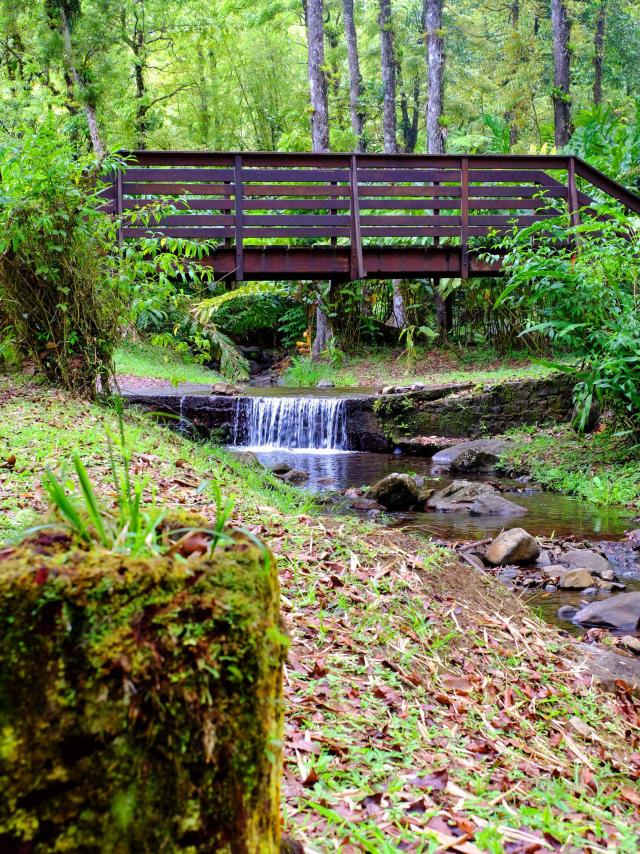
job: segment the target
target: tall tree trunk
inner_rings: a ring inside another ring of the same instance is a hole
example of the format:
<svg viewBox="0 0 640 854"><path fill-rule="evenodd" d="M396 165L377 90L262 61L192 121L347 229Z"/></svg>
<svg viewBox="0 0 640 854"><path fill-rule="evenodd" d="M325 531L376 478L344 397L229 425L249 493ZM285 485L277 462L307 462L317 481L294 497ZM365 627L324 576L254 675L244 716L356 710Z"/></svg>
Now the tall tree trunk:
<svg viewBox="0 0 640 854"><path fill-rule="evenodd" d="M555 139L556 147L561 148L566 146L571 135L570 78L570 51L569 47L570 31L570 25L564 0L551 0L551 21L553 37L554 77L554 87L553 94Z"/></svg>
<svg viewBox="0 0 640 854"><path fill-rule="evenodd" d="M394 51L390 0L380 0L380 10L378 21L380 29L382 78L383 86L383 130L384 152L389 153L397 153L396 86L396 63Z"/></svg>
<svg viewBox="0 0 640 854"><path fill-rule="evenodd" d="M409 99L398 67L398 73L400 90L401 131L402 135L403 151L407 153L414 153L416 147L418 134L418 126L420 103L420 87L419 80L416 76L413 87L411 110L409 108Z"/></svg>
<svg viewBox="0 0 640 854"><path fill-rule="evenodd" d="M323 0L303 0L307 30L309 87L310 91L312 151L323 154L329 150L329 131L327 85L324 69L324 17ZM316 306L316 331L311 353L313 359L319 358L333 335L330 321L320 305Z"/></svg>
<svg viewBox="0 0 640 854"><path fill-rule="evenodd" d="M604 47L606 20L606 12L607 0L601 0L598 12L594 42L594 75L593 100L595 105L601 104L602 100L602 85L604 54Z"/></svg>
<svg viewBox="0 0 640 854"><path fill-rule="evenodd" d="M70 24L63 6L60 5L61 28L66 58L70 74L78 92L86 116L92 147L97 158L101 160L105 157L105 149L101 139L94 105L88 93L86 84L79 73L75 64L71 36Z"/></svg>
<svg viewBox="0 0 640 854"><path fill-rule="evenodd" d="M312 148L313 152L325 152L329 150L329 135L327 81L324 68L325 64L324 45L324 15L323 0L306 0L305 6L307 29L308 59L308 72L310 92Z"/></svg>
<svg viewBox="0 0 640 854"><path fill-rule="evenodd" d="M426 33L428 72L427 107L427 148L429 154L443 154L445 150L444 132L441 123L443 108L445 56L442 31L443 15L443 0L425 0L424 12ZM451 327L451 297L444 299L439 290L439 281L434 279L434 291L437 323L440 336L444 339ZM434 238L434 242L438 243L438 238Z"/></svg>
<svg viewBox="0 0 640 854"><path fill-rule="evenodd" d="M445 150L443 130L441 124L443 109L444 77L445 60L444 51L444 41L442 35L442 18L443 0L425 0L425 16L428 68L427 117L427 149L429 154L442 154Z"/></svg>
<svg viewBox="0 0 640 854"><path fill-rule="evenodd" d="M354 0L343 0L344 25L347 44L349 77L349 92L351 127L356 140L356 149L359 153L365 150L364 136L363 135L365 118L362 106L363 92L363 83L360 69L357 36L354 17Z"/></svg>

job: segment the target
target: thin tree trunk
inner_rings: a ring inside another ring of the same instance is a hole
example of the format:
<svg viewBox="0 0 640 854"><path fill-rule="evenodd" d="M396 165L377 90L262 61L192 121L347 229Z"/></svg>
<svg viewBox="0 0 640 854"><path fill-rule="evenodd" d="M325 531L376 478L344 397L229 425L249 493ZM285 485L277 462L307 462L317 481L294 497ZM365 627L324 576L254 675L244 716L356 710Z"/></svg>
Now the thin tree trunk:
<svg viewBox="0 0 640 854"><path fill-rule="evenodd" d="M362 106L363 94L363 83L360 69L357 36L354 17L354 0L343 0L343 14L348 56L350 113L352 130L356 139L356 149L359 153L365 150L365 144L363 135L365 118Z"/></svg>
<svg viewBox="0 0 640 854"><path fill-rule="evenodd" d="M397 138L396 99L396 63L394 51L390 0L380 0L380 10L378 21L380 29L382 78L383 86L383 130L384 152L389 153L398 153Z"/></svg>
<svg viewBox="0 0 640 854"><path fill-rule="evenodd" d="M594 75L593 100L595 105L601 104L602 100L602 86L604 55L604 47L606 20L606 12L607 0L601 0L600 6L598 12L594 42Z"/></svg>
<svg viewBox="0 0 640 854"><path fill-rule="evenodd" d="M445 150L443 129L441 125L441 120L443 112L444 70L445 66L444 43L442 35L442 16L443 0L425 0L425 15L428 69L427 116L427 148L429 154L442 154Z"/></svg>
<svg viewBox="0 0 640 854"><path fill-rule="evenodd" d="M62 6L60 10L61 20L61 30L69 71L80 96L87 120L88 127L93 150L98 159L102 160L105 156L105 149L101 139L96 116L95 107L88 96L86 84L78 72L74 61L70 27L67 16Z"/></svg>
<svg viewBox="0 0 640 854"><path fill-rule="evenodd" d="M324 17L323 0L303 0L307 31L309 87L310 93L312 150L318 153L326 153L329 149L329 131L327 85L324 69ZM319 304L316 307L316 331L310 354L314 360L319 358L333 336L333 331L328 317Z"/></svg>
<svg viewBox="0 0 640 854"><path fill-rule="evenodd" d="M551 21L553 37L554 77L554 88L553 93L555 140L556 146L562 148L567 145L571 134L570 79L570 52L569 48L570 30L570 25L564 0L551 0Z"/></svg>
<svg viewBox="0 0 640 854"><path fill-rule="evenodd" d="M325 152L329 150L329 134L328 111L327 82L324 69L325 64L324 47L324 15L323 0L307 0L305 5L307 28L308 60L308 70L310 93L312 149L315 152Z"/></svg>
<svg viewBox="0 0 640 854"><path fill-rule="evenodd" d="M403 146L403 151L407 153L414 153L417 143L420 102L420 87L418 78L415 79L413 87L411 111L409 109L409 100L399 68L398 75L400 87L400 97L401 127Z"/></svg>

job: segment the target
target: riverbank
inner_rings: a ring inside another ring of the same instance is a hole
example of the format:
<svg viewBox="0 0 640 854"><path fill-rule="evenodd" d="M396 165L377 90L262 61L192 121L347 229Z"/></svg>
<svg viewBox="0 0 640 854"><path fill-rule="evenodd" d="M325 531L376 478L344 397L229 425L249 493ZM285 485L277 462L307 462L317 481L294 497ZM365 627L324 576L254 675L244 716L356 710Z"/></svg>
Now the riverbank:
<svg viewBox="0 0 640 854"><path fill-rule="evenodd" d="M573 495L602 506L624 506L640 513L640 446L632 437L620 434L610 426L599 432L579 436L569 424L558 424L547 428L535 427L518 428L508 433L509 443L501 455L500 470L506 474L516 476L528 476L548 489L564 494Z"/></svg>
<svg viewBox="0 0 640 854"><path fill-rule="evenodd" d="M605 693L574 663L581 655L575 643L541 622L504 588L455 560L452 554L423 540L358 518L324 516L312 497L208 444L195 444L135 413L125 413L125 429L137 475L147 476L146 501L195 511L215 519L214 481L235 503L232 521L266 540L279 557L283 609L293 643L285 675L287 718L283 813L287 832L311 851L379 851L447 849L464 852L569 847L635 852L639 799L634 783L640 773L638 704L620 685L615 694ZM115 425L115 414L23 379L0 379L0 540L37 521L47 509L40 485L43 467L63 468L74 448L80 453L104 500L108 465L104 425Z"/></svg>

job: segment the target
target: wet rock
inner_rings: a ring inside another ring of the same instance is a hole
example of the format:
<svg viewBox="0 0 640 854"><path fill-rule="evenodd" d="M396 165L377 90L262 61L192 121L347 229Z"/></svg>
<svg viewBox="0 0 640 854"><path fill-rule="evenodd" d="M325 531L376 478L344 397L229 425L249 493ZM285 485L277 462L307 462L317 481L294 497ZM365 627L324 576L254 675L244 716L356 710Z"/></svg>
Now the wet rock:
<svg viewBox="0 0 640 854"><path fill-rule="evenodd" d="M640 544L640 529L635 529L627 532L627 538L636 544Z"/></svg>
<svg viewBox="0 0 640 854"><path fill-rule="evenodd" d="M592 596L596 595L599 591L597 587L590 587L588 588L587 588L582 591L582 595L587 596Z"/></svg>
<svg viewBox="0 0 640 854"><path fill-rule="evenodd" d="M546 584L544 588L544 592L551 593L556 592L557 588L556 585L552 584Z"/></svg>
<svg viewBox="0 0 640 854"><path fill-rule="evenodd" d="M499 534L488 547L485 554L485 558L491 565L529 563L536 560L540 551L537 540L522 528L513 528Z"/></svg>
<svg viewBox="0 0 640 854"><path fill-rule="evenodd" d="M285 463L277 463L270 468L272 472L277 475L283 475L291 470L291 466Z"/></svg>
<svg viewBox="0 0 640 854"><path fill-rule="evenodd" d="M551 558L548 550L542 550L536 562L538 566L543 567L547 567L551 565Z"/></svg>
<svg viewBox="0 0 640 854"><path fill-rule="evenodd" d="M434 455L433 462L437 465L450 468L454 471L460 472L483 471L492 469L498 461L500 454L508 444L504 440L494 439L481 439L468 442L463 442L451 448L444 449Z"/></svg>
<svg viewBox="0 0 640 854"><path fill-rule="evenodd" d="M583 568L575 568L569 569L560 577L559 586L562 589L577 590L584 590L594 586L594 578L588 570Z"/></svg>
<svg viewBox="0 0 640 854"><path fill-rule="evenodd" d="M640 638L633 636L629 635L621 638L619 642L619 645L632 652L637 655L640 655Z"/></svg>
<svg viewBox="0 0 640 854"><path fill-rule="evenodd" d="M468 511L469 507L481 497L489 495L498 495L497 490L489 484L480 482L473 482L462 480L455 480L442 490L435 493L428 501L428 507L440 511Z"/></svg>
<svg viewBox="0 0 640 854"><path fill-rule="evenodd" d="M637 695L640 690L640 662L633 658L621 655L616 652L609 651L599 645L580 644L577 651L581 654L577 666L578 672L588 671L605 689L614 691L618 690L620 681L629 685L633 693Z"/></svg>
<svg viewBox="0 0 640 854"><path fill-rule="evenodd" d="M594 551L587 549L572 549L562 554L562 559L566 561L567 565L572 568L583 568L588 570L595 574L600 575L600 573L609 571L611 567L608 560Z"/></svg>
<svg viewBox="0 0 640 854"><path fill-rule="evenodd" d="M597 579L596 584L597 582L598 589L602 591L611 593L624 591L626 589L626 585L620 582L614 582Z"/></svg>
<svg viewBox="0 0 640 854"><path fill-rule="evenodd" d="M543 567L544 574L550 577L557 578L562 577L565 573L569 571L567 567L563 565L557 564L553 564L548 566Z"/></svg>
<svg viewBox="0 0 640 854"><path fill-rule="evenodd" d="M246 465L263 468L262 464L254 453L250 451L241 451L234 454L235 458Z"/></svg>
<svg viewBox="0 0 640 854"><path fill-rule="evenodd" d="M387 385L389 386L385 386L381 389L380 394L384 395L388 395L393 394L396 392L396 387L391 385Z"/></svg>
<svg viewBox="0 0 640 854"><path fill-rule="evenodd" d="M453 446L460 443L459 439L434 436L418 436L408 438L404 437L396 440L396 448L404 454L408 454L425 457L430 457L442 450Z"/></svg>
<svg viewBox="0 0 640 854"><path fill-rule="evenodd" d="M317 479L317 484L320 485L327 485L325 486L331 485L335 482L335 478L331 476L324 476Z"/></svg>
<svg viewBox="0 0 640 854"><path fill-rule="evenodd" d="M499 515L502 516L525 515L529 510L508 500L499 495L488 494L480 497L470 505L469 512L471 516Z"/></svg>
<svg viewBox="0 0 640 854"><path fill-rule="evenodd" d="M385 508L376 501L368 498L361 497L353 500L350 505L352 509L363 512L366 512L374 510L382 510Z"/></svg>
<svg viewBox="0 0 640 854"><path fill-rule="evenodd" d="M605 600L594 602L579 610L575 616L576 621L583 625L617 628L630 627L635 630L640 623L640 590L617 595Z"/></svg>
<svg viewBox="0 0 640 854"><path fill-rule="evenodd" d="M420 506L424 506L429 500L435 492L435 489L432 487L424 487L424 486L419 489L419 494L417 504Z"/></svg>
<svg viewBox="0 0 640 854"><path fill-rule="evenodd" d="M301 470L291 469L282 476L282 480L292 485L302 485L307 483L309 479L309 474L306 472Z"/></svg>
<svg viewBox="0 0 640 854"><path fill-rule="evenodd" d="M578 609L572 606L568 605L564 605L559 608L557 612L557 616L561 619L568 620L573 620L578 610Z"/></svg>
<svg viewBox="0 0 640 854"><path fill-rule="evenodd" d="M406 474L400 473L392 473L373 485L369 491L368 495L389 510L394 511L406 510L415 505L419 499L419 490L413 478Z"/></svg>
<svg viewBox="0 0 640 854"><path fill-rule="evenodd" d="M217 382L212 385L211 393L214 395L223 396L230 396L240 394L242 390L239 387L229 383L223 382Z"/></svg>
<svg viewBox="0 0 640 854"><path fill-rule="evenodd" d="M411 391L420 391L424 389L425 388L425 384L420 382L413 382L410 387Z"/></svg>
<svg viewBox="0 0 640 854"><path fill-rule="evenodd" d="M359 488L355 487L351 487L346 489L344 493L345 497L355 499L361 497L363 493Z"/></svg>
<svg viewBox="0 0 640 854"><path fill-rule="evenodd" d="M317 388L331 388L335 387L335 383L329 379L321 379L317 384Z"/></svg>

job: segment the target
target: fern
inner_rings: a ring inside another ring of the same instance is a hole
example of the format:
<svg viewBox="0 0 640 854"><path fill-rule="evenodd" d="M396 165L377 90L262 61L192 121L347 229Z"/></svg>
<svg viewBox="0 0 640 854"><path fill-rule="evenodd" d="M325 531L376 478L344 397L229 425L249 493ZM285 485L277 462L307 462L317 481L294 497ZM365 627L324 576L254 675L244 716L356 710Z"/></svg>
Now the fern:
<svg viewBox="0 0 640 854"><path fill-rule="evenodd" d="M274 296L285 296L289 294L288 288L283 283L265 282L254 282L216 296L205 299L196 304L193 311L196 318L202 324L209 324L218 310L231 300L244 299L265 295Z"/></svg>

